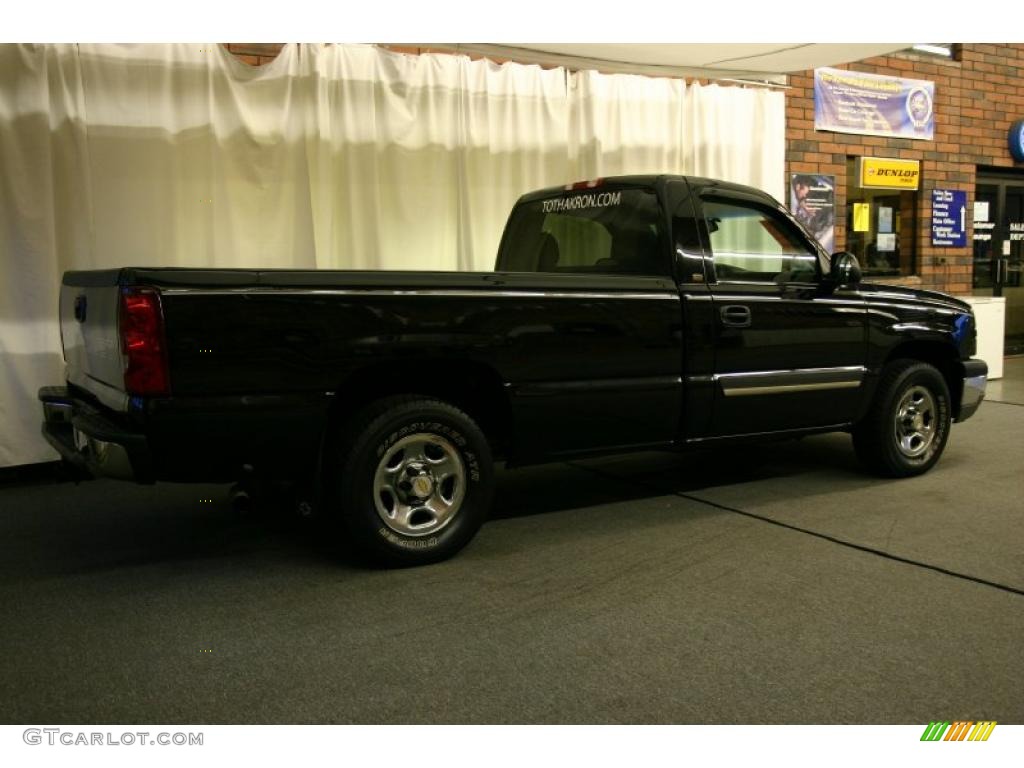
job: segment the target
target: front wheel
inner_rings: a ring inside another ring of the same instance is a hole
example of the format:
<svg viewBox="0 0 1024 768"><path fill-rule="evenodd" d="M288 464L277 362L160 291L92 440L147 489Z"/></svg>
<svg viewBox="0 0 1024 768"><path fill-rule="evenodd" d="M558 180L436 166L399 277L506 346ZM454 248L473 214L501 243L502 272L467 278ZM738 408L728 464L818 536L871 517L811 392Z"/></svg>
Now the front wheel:
<svg viewBox="0 0 1024 768"><path fill-rule="evenodd" d="M350 544L362 555L379 564L391 566L421 565L446 559L462 549L477 532L488 514L493 484L493 469L489 446L481 430L467 414L446 402L420 397L394 397L376 403L355 419L328 460L338 472L325 473L338 518Z"/></svg>
<svg viewBox="0 0 1024 768"><path fill-rule="evenodd" d="M924 473L938 461L947 443L951 422L950 394L945 379L935 367L923 362L911 360L898 360L887 365L883 372L875 399L866 417L853 431L853 442L859 459L870 469L888 477L907 477Z"/></svg>

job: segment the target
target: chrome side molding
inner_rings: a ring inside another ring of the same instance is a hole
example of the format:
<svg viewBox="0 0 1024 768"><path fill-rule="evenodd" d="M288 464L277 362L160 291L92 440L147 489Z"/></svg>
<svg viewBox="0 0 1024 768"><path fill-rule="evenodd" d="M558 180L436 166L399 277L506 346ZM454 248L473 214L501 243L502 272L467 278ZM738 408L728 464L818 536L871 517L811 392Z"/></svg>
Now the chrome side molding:
<svg viewBox="0 0 1024 768"><path fill-rule="evenodd" d="M717 374L712 378L718 381L724 396L731 397L783 394L811 391L848 389L861 387L867 369L863 366L847 366L842 367L763 371Z"/></svg>

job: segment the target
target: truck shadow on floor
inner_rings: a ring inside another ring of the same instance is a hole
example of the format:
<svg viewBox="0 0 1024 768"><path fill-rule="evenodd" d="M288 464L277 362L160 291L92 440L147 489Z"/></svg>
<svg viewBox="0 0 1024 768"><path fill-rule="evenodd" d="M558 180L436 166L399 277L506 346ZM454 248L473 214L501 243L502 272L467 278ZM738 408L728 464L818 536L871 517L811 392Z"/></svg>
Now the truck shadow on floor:
<svg viewBox="0 0 1024 768"><path fill-rule="evenodd" d="M818 493L823 482L847 485L868 484L879 481L863 471L857 461L847 436L836 434L791 441L730 446L684 453L654 452L575 461L553 465L505 470L500 475L491 519L511 518L672 494L694 494L726 486L755 485L764 481L785 481L794 496L800 496L805 484L809 493ZM812 478L813 482L793 482Z"/></svg>
<svg viewBox="0 0 1024 768"><path fill-rule="evenodd" d="M0 517L1 585L32 578L188 562L206 562L210 567L279 568L362 568L324 536L324 528L283 509L244 516L230 507L227 485L174 485L143 486L99 480L78 485L37 483L0 489L8 513ZM684 454L647 453L512 469L498 468L491 520L503 520L573 511L729 486L749 485L755 497L757 484L773 478L787 484L788 493L803 495L803 487L835 483L855 486L879 482L860 471L846 438L836 435L775 444L761 444ZM643 520L623 520L621 526L634 527Z"/></svg>

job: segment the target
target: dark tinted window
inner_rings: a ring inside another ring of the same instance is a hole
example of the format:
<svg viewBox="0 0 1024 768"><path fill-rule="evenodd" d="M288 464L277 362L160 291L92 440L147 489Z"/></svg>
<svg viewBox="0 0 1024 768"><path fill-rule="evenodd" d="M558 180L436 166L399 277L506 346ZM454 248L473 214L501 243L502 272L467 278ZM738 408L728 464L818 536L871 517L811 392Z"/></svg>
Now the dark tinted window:
<svg viewBox="0 0 1024 768"><path fill-rule="evenodd" d="M703 204L717 280L727 281L767 282L814 281L817 277L817 258L808 248L791 222L775 211L738 201L704 200Z"/></svg>
<svg viewBox="0 0 1024 768"><path fill-rule="evenodd" d="M524 272L634 274L660 276L669 274L666 251L662 244L661 214L656 195L651 191L640 189L595 189L566 192L563 196L525 203L517 207L511 218L499 266L502 270Z"/></svg>

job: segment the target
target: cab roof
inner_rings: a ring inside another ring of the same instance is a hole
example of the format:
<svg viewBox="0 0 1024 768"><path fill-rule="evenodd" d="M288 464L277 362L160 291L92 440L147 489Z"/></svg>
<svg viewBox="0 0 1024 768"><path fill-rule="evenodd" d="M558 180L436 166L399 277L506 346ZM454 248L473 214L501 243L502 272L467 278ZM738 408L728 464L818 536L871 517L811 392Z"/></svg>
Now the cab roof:
<svg viewBox="0 0 1024 768"><path fill-rule="evenodd" d="M761 189L728 181L703 177L668 174L648 174L644 175L626 175L603 177L598 179L578 181L564 185L549 187L529 192L519 198L518 203L522 203L566 195L598 191L607 187L625 186L658 188L671 181L683 181L696 191L705 188L711 188L723 191L731 191L768 198L777 204L773 198Z"/></svg>

